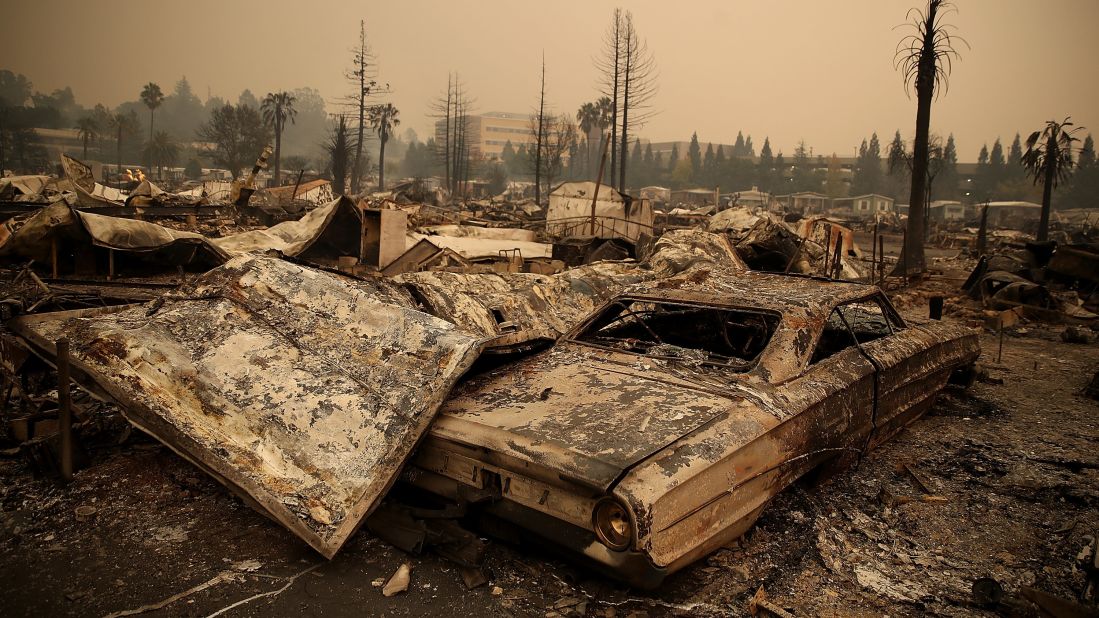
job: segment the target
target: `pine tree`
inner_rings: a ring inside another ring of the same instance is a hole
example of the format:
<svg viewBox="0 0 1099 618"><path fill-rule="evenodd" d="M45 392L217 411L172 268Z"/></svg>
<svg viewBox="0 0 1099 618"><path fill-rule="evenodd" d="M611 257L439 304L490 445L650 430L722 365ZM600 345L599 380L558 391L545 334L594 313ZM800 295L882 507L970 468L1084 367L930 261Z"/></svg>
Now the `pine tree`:
<svg viewBox="0 0 1099 618"><path fill-rule="evenodd" d="M989 189L992 194L998 196L1000 193L1000 185L1006 178L1007 167L1003 147L999 138L997 137L989 154Z"/></svg>
<svg viewBox="0 0 1099 618"><path fill-rule="evenodd" d="M639 187L638 183L643 171L643 158L642 151L639 139L635 139L627 169L627 186L634 189Z"/></svg>
<svg viewBox="0 0 1099 618"><path fill-rule="evenodd" d="M937 195L944 199L957 199L959 192L959 178L957 170L957 152L953 134L950 134L943 150L942 161L942 166L935 181Z"/></svg>
<svg viewBox="0 0 1099 618"><path fill-rule="evenodd" d="M983 202L992 198L991 189L992 185L990 183L991 179L989 169L989 152L987 144L983 144L980 150L977 162L975 174L975 195L972 196L976 202Z"/></svg>
<svg viewBox="0 0 1099 618"><path fill-rule="evenodd" d="M760 160L757 169L757 185L762 191L774 192L774 187L773 180L775 163L768 137L765 137L765 141L760 154Z"/></svg>
<svg viewBox="0 0 1099 618"><path fill-rule="evenodd" d="M733 147L733 157L741 157L746 156L747 152L745 145L745 141L742 132L738 131L738 134L735 143Z"/></svg>
<svg viewBox="0 0 1099 618"><path fill-rule="evenodd" d="M674 171L679 161L679 156L678 144L673 144L669 159L668 172L669 175Z"/></svg>
<svg viewBox="0 0 1099 618"><path fill-rule="evenodd" d="M688 150L688 158L694 179L698 178L701 171L702 164L701 157L701 149L698 141L697 132L692 134Z"/></svg>
<svg viewBox="0 0 1099 618"><path fill-rule="evenodd" d="M1059 208L1093 208L1097 206L1096 198L1099 194L1099 163L1096 159L1094 142L1092 137L1089 133L1084 140L1076 160L1075 171L1064 188L1058 193L1058 202Z"/></svg>
<svg viewBox="0 0 1099 618"><path fill-rule="evenodd" d="M651 141L646 146L642 165L643 169L640 175L646 183L651 184L656 181L657 174L659 173L659 169L655 164Z"/></svg>
<svg viewBox="0 0 1099 618"><path fill-rule="evenodd" d="M748 135L745 141L745 146L746 156L754 158L756 154L752 140L751 135Z"/></svg>
<svg viewBox="0 0 1099 618"><path fill-rule="evenodd" d="M1010 180L1016 181L1024 179L1025 175L1025 171L1021 161L1023 152L1019 133L1016 133L1010 148L1007 163L1006 177Z"/></svg>
<svg viewBox="0 0 1099 618"><path fill-rule="evenodd" d="M864 170L866 167L866 162L868 146L867 140L863 139L858 149L850 190L852 195L863 195L867 193L865 190L865 181Z"/></svg>
<svg viewBox="0 0 1099 618"><path fill-rule="evenodd" d="M784 194L791 192L790 188L785 176L786 172L786 164L781 150L775 157L774 162L774 169L771 184L771 192L776 193Z"/></svg>
<svg viewBox="0 0 1099 618"><path fill-rule="evenodd" d="M715 154L712 143L708 143L707 149L703 158L703 171L701 179L702 184L707 187L712 186L716 181L717 173L715 163Z"/></svg>

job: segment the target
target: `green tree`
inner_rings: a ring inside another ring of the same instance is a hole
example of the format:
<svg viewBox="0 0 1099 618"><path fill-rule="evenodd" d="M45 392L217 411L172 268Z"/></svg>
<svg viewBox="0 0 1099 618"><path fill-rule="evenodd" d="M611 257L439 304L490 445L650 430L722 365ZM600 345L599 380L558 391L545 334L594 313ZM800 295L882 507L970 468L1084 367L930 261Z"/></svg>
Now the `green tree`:
<svg viewBox="0 0 1099 618"><path fill-rule="evenodd" d="M274 157L275 174L274 174L276 186L282 185L281 167L282 155L282 136L287 123L293 124L297 113L294 106L295 98L292 94L284 91L269 93L265 96L260 106L264 122L267 126L273 129L275 142Z"/></svg>
<svg viewBox="0 0 1099 618"><path fill-rule="evenodd" d="M1022 163L1028 174L1036 185L1041 182L1043 186L1042 209L1036 240L1042 242L1048 240L1048 233L1052 195L1053 190L1071 176L1074 165L1073 151L1075 142L1080 141L1073 135L1084 128L1076 127L1067 116L1063 121L1049 120L1042 130L1033 132L1026 141L1026 151L1022 157Z"/></svg>
<svg viewBox="0 0 1099 618"><path fill-rule="evenodd" d="M210 145L202 152L218 166L228 170L234 179L238 178L242 169L255 159L269 143L270 134L259 112L254 107L225 105L213 111L209 121L200 127L197 133L198 138Z"/></svg>
<svg viewBox="0 0 1099 618"><path fill-rule="evenodd" d="M773 179L771 183L772 187L772 192L785 193L790 192L790 182L787 181L786 174L787 168L784 157L781 151L775 156L774 163L774 172Z"/></svg>
<svg viewBox="0 0 1099 618"><path fill-rule="evenodd" d="M145 106L149 108L150 118L148 141L151 142L154 134L154 111L164 102L164 95L159 85L150 81L143 88L140 94L140 99ZM150 170L152 166L152 159L147 159Z"/></svg>
<svg viewBox="0 0 1099 618"><path fill-rule="evenodd" d="M0 107L21 107L30 99L33 91L33 84L25 75L14 73L9 70L0 70Z"/></svg>
<svg viewBox="0 0 1099 618"><path fill-rule="evenodd" d="M596 103L592 102L585 102L578 110L576 116L579 128L585 138L586 148L586 175L593 178L596 172L593 168L593 158L592 149L597 142L601 142L601 137L592 133L597 130L601 131L600 122L600 118L601 112Z"/></svg>
<svg viewBox="0 0 1099 618"><path fill-rule="evenodd" d="M716 181L717 173L715 162L715 154L712 143L708 143L707 148L703 157L702 166L702 173L696 177L696 181L708 187L713 186Z"/></svg>
<svg viewBox="0 0 1099 618"><path fill-rule="evenodd" d="M98 139L100 127L93 116L84 116L78 122L76 127L78 138L82 143L82 158L86 160L88 155L88 143Z"/></svg>
<svg viewBox="0 0 1099 618"><path fill-rule="evenodd" d="M975 172L975 201L982 202L992 199L994 187L993 179L989 163L989 152L987 144L983 144L979 152Z"/></svg>
<svg viewBox="0 0 1099 618"><path fill-rule="evenodd" d="M1075 171L1059 199L1059 206L1071 208L1094 208L1099 207L1099 164L1096 159L1094 142L1092 137L1089 133L1083 142L1075 166Z"/></svg>
<svg viewBox="0 0 1099 618"><path fill-rule="evenodd" d="M629 164L627 170L628 186L635 189L639 187L638 182L643 172L643 155L639 138L635 138L634 144L631 152Z"/></svg>
<svg viewBox="0 0 1099 618"><path fill-rule="evenodd" d="M702 167L701 150L698 140L697 132L692 134L688 150L688 159L691 171L691 182L695 179L699 178Z"/></svg>
<svg viewBox="0 0 1099 618"><path fill-rule="evenodd" d="M916 274L925 272L924 236L926 213L926 185L928 173L931 106L938 91L945 89L952 61L959 57L952 43L960 38L952 33L950 25L945 23L943 16L952 10L952 5L946 0L928 0L925 10L910 10L912 32L900 40L895 58L895 66L901 70L906 88L912 88L916 91L917 107L909 211L903 254L899 266L903 266L902 275Z"/></svg>
<svg viewBox="0 0 1099 618"><path fill-rule="evenodd" d="M187 163L184 170L184 174L188 179L197 180L201 178L202 174L202 168L201 163L198 158L193 157Z"/></svg>
<svg viewBox="0 0 1099 618"><path fill-rule="evenodd" d="M116 174L121 174L122 168L121 163L122 157L123 137L137 130L137 116L132 111L129 113L118 112L110 116L108 124L115 134L116 154Z"/></svg>
<svg viewBox="0 0 1099 618"><path fill-rule="evenodd" d="M379 190L384 191L384 162L386 145L390 138L393 129L400 124L399 110L389 102L385 104L372 106L369 111L368 119L371 126L378 136L380 145L379 150Z"/></svg>
<svg viewBox="0 0 1099 618"><path fill-rule="evenodd" d="M732 157L740 157L747 156L748 151L747 150L745 140L742 132L739 130L732 151Z"/></svg>
<svg viewBox="0 0 1099 618"><path fill-rule="evenodd" d="M808 150L804 141L800 141L794 152L793 165L793 179L792 186L794 192L809 191L820 191L821 187L819 182L813 172L813 168Z"/></svg>
<svg viewBox="0 0 1099 618"><path fill-rule="evenodd" d="M769 137L765 136L765 140L760 153L760 158L757 171L757 185L762 191L775 192L774 181L774 159L771 147L769 141Z"/></svg>
<svg viewBox="0 0 1099 618"><path fill-rule="evenodd" d="M957 199L959 191L959 178L957 168L957 152L953 134L950 134L942 151L942 166L939 172L937 184L939 188L938 193L939 197L943 199Z"/></svg>
<svg viewBox="0 0 1099 618"><path fill-rule="evenodd" d="M162 170L164 166L173 166L178 158L179 154L179 146L171 135L165 131L157 131L146 146L146 153L148 160L156 164L158 180L162 178Z"/></svg>
<svg viewBox="0 0 1099 618"><path fill-rule="evenodd" d="M355 139L348 126L344 115L340 114L327 139L322 146L326 153L328 160L328 170L332 178L334 192L338 195L346 194L349 167L356 151L355 144Z"/></svg>
<svg viewBox="0 0 1099 618"><path fill-rule="evenodd" d="M1021 179L1025 177L1025 171L1022 166L1022 149L1020 135L1017 131L1013 139L1007 159L1007 169L1005 173L1008 179L1013 180Z"/></svg>
<svg viewBox="0 0 1099 618"><path fill-rule="evenodd" d="M845 187L842 178L841 168L838 157L833 153L828 162L825 185L827 195L832 198L843 197L845 193Z"/></svg>

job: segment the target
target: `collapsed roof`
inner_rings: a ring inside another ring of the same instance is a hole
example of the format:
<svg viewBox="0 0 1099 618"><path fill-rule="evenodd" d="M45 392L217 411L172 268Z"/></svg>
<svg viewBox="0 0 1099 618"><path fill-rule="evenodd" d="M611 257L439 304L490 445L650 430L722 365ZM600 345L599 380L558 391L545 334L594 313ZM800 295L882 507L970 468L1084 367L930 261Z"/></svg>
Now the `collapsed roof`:
<svg viewBox="0 0 1099 618"><path fill-rule="evenodd" d="M447 393L478 356L482 342L453 325L411 308L403 292L380 282L365 284L268 257L244 256L202 276L191 289L154 304L106 312L98 310L24 316L13 321L10 326L47 359L55 354L54 341L68 337L76 377L87 389L119 404L128 419L219 480L331 559L386 492Z"/></svg>

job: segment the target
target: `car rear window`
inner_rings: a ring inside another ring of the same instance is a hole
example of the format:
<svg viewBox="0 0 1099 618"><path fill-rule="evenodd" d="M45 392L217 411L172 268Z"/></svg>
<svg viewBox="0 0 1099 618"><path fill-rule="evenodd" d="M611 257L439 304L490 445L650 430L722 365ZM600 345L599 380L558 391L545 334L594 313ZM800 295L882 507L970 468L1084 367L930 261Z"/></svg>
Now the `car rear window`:
<svg viewBox="0 0 1099 618"><path fill-rule="evenodd" d="M572 339L578 342L632 354L671 361L686 365L718 367L740 372L750 370L768 344L780 320L780 315L771 312L742 308L717 307L636 299L621 299L610 305Z"/></svg>

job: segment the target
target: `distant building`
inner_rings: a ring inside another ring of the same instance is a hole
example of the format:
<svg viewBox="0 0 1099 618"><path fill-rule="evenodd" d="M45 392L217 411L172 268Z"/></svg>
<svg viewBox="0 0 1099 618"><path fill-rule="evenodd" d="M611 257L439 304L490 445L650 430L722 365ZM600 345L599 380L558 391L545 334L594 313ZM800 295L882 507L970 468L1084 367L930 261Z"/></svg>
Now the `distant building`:
<svg viewBox="0 0 1099 618"><path fill-rule="evenodd" d="M966 210L965 206L962 202L954 200L934 200L929 207L929 216L932 220L941 221L957 221L964 220L966 216Z"/></svg>
<svg viewBox="0 0 1099 618"><path fill-rule="evenodd" d="M878 214L893 212L894 198L878 194L868 194L850 197L833 199L833 210L843 212L857 218L871 218Z"/></svg>
<svg viewBox="0 0 1099 618"><path fill-rule="evenodd" d="M759 190L757 186L752 186L751 189L737 192L722 194L721 199L722 206L733 205L754 208L763 208L771 211L773 206L778 206L777 202L770 193Z"/></svg>
<svg viewBox="0 0 1099 618"><path fill-rule="evenodd" d="M831 205L831 198L824 194L816 192L798 192L790 194L777 196L776 199L790 212L795 212L805 214L823 214Z"/></svg>
<svg viewBox="0 0 1099 618"><path fill-rule="evenodd" d="M527 113L489 112L483 114L466 116L466 120L471 156L482 155L490 160L499 158L506 144L510 141L515 149L534 141L531 135L531 117ZM435 126L435 142L440 145L445 142L447 126L445 120L437 120Z"/></svg>

